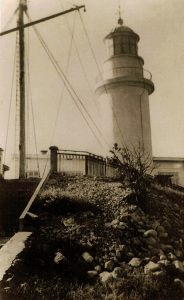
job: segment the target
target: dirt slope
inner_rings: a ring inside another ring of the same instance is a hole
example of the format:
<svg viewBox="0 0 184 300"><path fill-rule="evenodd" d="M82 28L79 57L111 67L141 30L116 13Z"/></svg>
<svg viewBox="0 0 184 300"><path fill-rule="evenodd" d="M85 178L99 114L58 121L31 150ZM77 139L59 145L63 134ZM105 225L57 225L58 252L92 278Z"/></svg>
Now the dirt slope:
<svg viewBox="0 0 184 300"><path fill-rule="evenodd" d="M18 299L43 299L47 300L54 299L139 299L144 300L175 299L182 300L184 283L183 247L184 229L183 223L184 211L184 198L182 194L154 187L149 188L147 192L147 212L145 213L138 205L134 196L129 188L122 183L100 178L66 178L55 174L50 180L31 208L31 212L38 215L37 229L27 243L26 249L22 252L4 278L3 285L6 297L9 295L11 300Z"/></svg>

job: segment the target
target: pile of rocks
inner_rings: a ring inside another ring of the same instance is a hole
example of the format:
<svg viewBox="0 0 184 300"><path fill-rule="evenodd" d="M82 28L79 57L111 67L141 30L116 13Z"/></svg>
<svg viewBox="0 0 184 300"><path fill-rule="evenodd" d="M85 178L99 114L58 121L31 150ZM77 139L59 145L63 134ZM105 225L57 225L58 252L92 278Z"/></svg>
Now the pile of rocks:
<svg viewBox="0 0 184 300"><path fill-rule="evenodd" d="M184 259L182 242L184 238L183 219L184 215L183 204L178 204L171 201L167 196L152 190L150 198L153 203L154 199L157 210L151 214L146 214L136 205L130 205L126 200L131 194L130 189L125 189L121 183L112 183L86 179L79 179L75 182L70 181L66 189L70 196L80 197L86 199L101 209L97 212L92 211L78 212L75 216L69 213L60 221L63 223L62 232L62 236L70 236L70 238L78 241L86 250L80 257L88 264L87 274L90 279L99 276L102 282L106 282L113 278L119 278L123 275L125 271L137 268L146 275L151 274L155 276L166 276L172 273L173 279L178 283L179 281L183 287L184 270L183 259Z"/></svg>
<svg viewBox="0 0 184 300"><path fill-rule="evenodd" d="M124 187L122 183L105 181L92 178L74 178L69 180L63 184L62 178L57 177L54 188L48 185L46 190L41 194L34 207L34 212L40 217L40 230L36 233L37 239L35 243L35 236L32 237L27 247L31 252L34 244L35 246L37 259L38 263L37 268L50 268L55 266L57 270L73 270L72 264L75 264L75 268L82 269L84 277L90 280L98 279L105 284L113 280L118 281L126 275L137 271L145 277L150 275L159 278L170 276L173 284L184 290L184 252L183 248L184 234L184 200L179 196L172 194L159 193L155 188L151 188L148 193L148 198L149 212L145 213L138 205L129 204L129 199L132 193L130 189ZM62 203L66 202L66 197L69 201L69 204L62 214ZM81 204L75 212L71 206L77 203ZM54 214L52 208L55 204L55 209ZM11 269L11 277L13 272Z"/></svg>

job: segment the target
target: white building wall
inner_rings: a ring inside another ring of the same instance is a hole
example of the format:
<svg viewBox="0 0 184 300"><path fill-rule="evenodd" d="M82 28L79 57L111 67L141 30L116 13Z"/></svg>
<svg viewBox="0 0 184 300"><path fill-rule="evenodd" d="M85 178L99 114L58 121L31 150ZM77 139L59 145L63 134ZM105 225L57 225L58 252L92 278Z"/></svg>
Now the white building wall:
<svg viewBox="0 0 184 300"><path fill-rule="evenodd" d="M152 153L151 132L148 91L140 87L132 86L125 86L121 84L123 83L117 81L117 83L109 84L108 89L103 91L99 97L99 103L101 114L101 122L102 130L108 142L112 145L115 143L122 147L123 146L131 147L133 146L137 147L139 143L143 146L148 153Z"/></svg>
<svg viewBox="0 0 184 300"><path fill-rule="evenodd" d="M171 182L174 184L184 187L184 159L179 159L177 160L173 158L170 158L170 160L166 160L166 158L161 159L159 158L154 158L154 163L155 167L156 167L154 171L154 175L173 175L171 178Z"/></svg>

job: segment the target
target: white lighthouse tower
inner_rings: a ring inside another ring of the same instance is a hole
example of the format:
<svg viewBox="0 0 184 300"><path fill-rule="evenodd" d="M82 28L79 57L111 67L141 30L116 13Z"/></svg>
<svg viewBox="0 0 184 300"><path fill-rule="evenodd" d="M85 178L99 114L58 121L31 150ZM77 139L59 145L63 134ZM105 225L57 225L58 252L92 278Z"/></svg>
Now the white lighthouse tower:
<svg viewBox="0 0 184 300"><path fill-rule="evenodd" d="M105 37L105 41L107 50L107 58L103 65L103 71L97 78L97 82L96 93L98 97L101 115L102 129L104 135L112 145L117 142L120 147L126 146L130 148L132 146L136 148L140 143L146 152L152 154L151 131L150 123L149 100L149 95L153 93L154 87L151 74L147 71L143 69L144 61L138 54L138 49L137 45L139 41L139 36L132 30L129 27L123 26L123 21L120 16L118 22L118 26Z"/></svg>

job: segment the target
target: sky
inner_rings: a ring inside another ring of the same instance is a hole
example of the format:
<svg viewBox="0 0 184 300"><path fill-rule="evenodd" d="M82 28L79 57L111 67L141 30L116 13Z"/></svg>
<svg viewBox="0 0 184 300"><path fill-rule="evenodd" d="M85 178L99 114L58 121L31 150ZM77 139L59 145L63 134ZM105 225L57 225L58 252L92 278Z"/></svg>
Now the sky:
<svg viewBox="0 0 184 300"><path fill-rule="evenodd" d="M32 20L36 20L72 7L72 5L86 5L86 12L79 10L87 33L87 37L79 15L74 12L37 25L36 27L62 70L67 73L67 77L73 88L95 123L99 128L100 118L94 91L95 87L95 79L102 68L103 62L106 58L106 51L103 39L117 25L118 15L118 7L120 2L124 25L129 27L140 36L139 46L139 55L145 60L144 68L152 73L155 91L149 98L150 104L153 156L184 157L184 97L183 92L184 70L184 0L69 0L29 0L28 5L28 12ZM107 155L109 150L94 126L86 115L85 116L91 126L91 130L67 91L63 88L63 84L36 35L32 28L25 30L26 42L26 61L29 71L28 77L31 94L29 98L29 133L27 138L28 152L34 153L44 149L48 149L50 145L55 145L62 149L84 150L101 155ZM13 70L15 55L16 33L0 37L0 147L6 149L5 155L8 165L11 153L15 152L15 125L16 76L13 76ZM1 0L0 7L1 11L0 22L2 31L18 5L18 0ZM33 114L37 141L35 146L33 123ZM10 28L16 26L16 16L9 27ZM11 103L10 121L8 122L10 103ZM70 35L74 27L73 40ZM8 127L8 136L6 141L7 129ZM80 104L83 114L85 113Z"/></svg>

